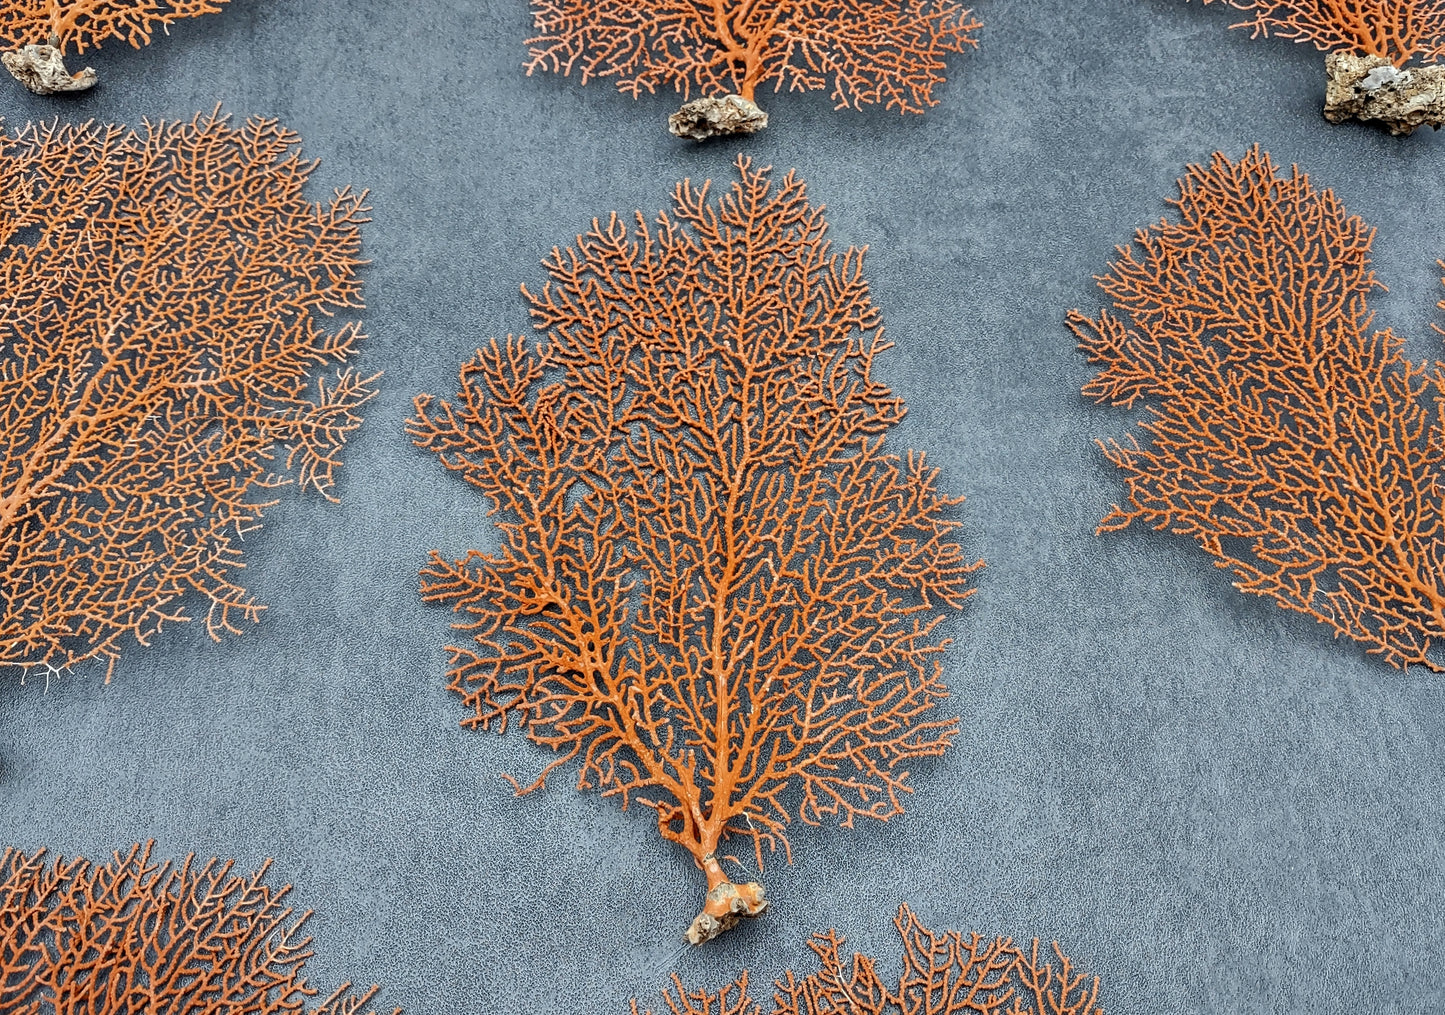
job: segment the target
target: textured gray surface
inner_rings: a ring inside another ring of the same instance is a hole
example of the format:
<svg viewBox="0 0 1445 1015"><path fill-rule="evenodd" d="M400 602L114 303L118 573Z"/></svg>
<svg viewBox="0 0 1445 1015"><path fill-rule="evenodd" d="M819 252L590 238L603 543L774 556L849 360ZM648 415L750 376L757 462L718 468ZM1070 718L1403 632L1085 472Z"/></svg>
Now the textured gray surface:
<svg viewBox="0 0 1445 1015"><path fill-rule="evenodd" d="M1085 405L1077 391L1090 372L1060 322L1066 309L1098 307L1091 279L1135 229L1159 217L1186 163L1260 143L1282 163L1297 162L1378 228L1379 320L1411 336L1411 353L1433 357L1445 219L1445 137L1402 139L1321 121L1322 61L1311 49L1226 31L1230 13L1171 0L978 0L982 48L953 62L941 105L923 117L831 111L824 94L761 97L773 125L761 136L695 148L665 134L672 95L634 101L601 84L521 74L526 3L237 0L223 14L179 25L144 52L112 46L93 57L103 85L76 101L37 100L0 87L5 118L175 118L213 107L280 117L323 162L315 195L347 181L372 191L364 367L387 371L341 477L342 505L288 498L247 543L247 585L270 607L260 625L219 646L190 624L125 657L109 687L97 672L0 683L0 843L96 856L152 836L162 854L217 853L252 867L268 855L314 917L313 981L381 981L388 1001L420 1013L622 1012L633 993L655 1005L673 943L698 902L699 880L687 858L657 840L649 812L627 814L557 778L547 791L515 801L496 772L534 773L544 760L524 739L467 733L443 680L449 615L418 602L415 572L433 546L454 554L490 540L478 498L409 445L401 429L415 392L453 393L457 366L484 339L529 328L517 284L541 282L540 257L610 210L659 209L680 177L731 179L735 153L802 174L829 211L836 243L869 244L867 271L896 347L881 369L912 410L896 441L928 452L950 490L965 493L966 546L990 563L958 622L946 670L963 730L951 755L918 771L909 814L883 827L798 830L795 863L766 871L774 911L679 964L689 981L719 983L747 964L762 982L788 964L810 971L807 934L831 926L882 956L895 951L888 916L905 899L936 925L1059 939L1083 968L1101 974L1109 1012L1439 1011L1445 999L1445 679L1394 671L1305 619L1237 594L1191 543L1142 530L1095 539L1092 526L1123 489L1090 446L1134 417Z"/></svg>

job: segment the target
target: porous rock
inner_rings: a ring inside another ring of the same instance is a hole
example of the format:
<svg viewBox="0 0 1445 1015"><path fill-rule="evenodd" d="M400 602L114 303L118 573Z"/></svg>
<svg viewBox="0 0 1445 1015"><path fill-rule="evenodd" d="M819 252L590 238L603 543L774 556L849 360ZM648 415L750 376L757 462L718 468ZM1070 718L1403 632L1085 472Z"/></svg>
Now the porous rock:
<svg viewBox="0 0 1445 1015"><path fill-rule="evenodd" d="M740 885L724 882L711 889L706 895L704 909L695 918L684 935L684 940L694 946L699 946L727 931L745 918L755 918L763 914L768 908L764 887L759 882L750 882Z"/></svg>
<svg viewBox="0 0 1445 1015"><path fill-rule="evenodd" d="M95 71L88 67L72 75L67 69L60 49L51 44L32 44L15 51L0 54L0 60L11 75L30 91L39 95L86 90L94 86L97 80Z"/></svg>
<svg viewBox="0 0 1445 1015"><path fill-rule="evenodd" d="M720 97L708 97L690 101L669 117L668 126L673 135L699 141L721 136L755 133L767 126L769 116L755 104L739 95L730 94Z"/></svg>
<svg viewBox="0 0 1445 1015"><path fill-rule="evenodd" d="M1396 135L1408 135L1421 126L1427 125L1437 129L1445 122L1445 64L1398 68L1385 58L1336 51L1325 56L1328 79L1324 115L1330 122L1337 123L1350 119L1380 123Z"/></svg>

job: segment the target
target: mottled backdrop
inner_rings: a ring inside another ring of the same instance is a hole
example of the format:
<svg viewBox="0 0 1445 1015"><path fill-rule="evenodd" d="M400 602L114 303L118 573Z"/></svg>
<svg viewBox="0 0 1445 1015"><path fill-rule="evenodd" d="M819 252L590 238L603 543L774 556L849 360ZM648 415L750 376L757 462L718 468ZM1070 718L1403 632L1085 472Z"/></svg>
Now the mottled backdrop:
<svg viewBox="0 0 1445 1015"><path fill-rule="evenodd" d="M896 446L924 449L964 504L965 544L990 564L957 622L946 669L962 731L949 756L918 768L909 814L882 827L797 830L794 863L766 870L774 911L678 964L686 979L716 985L747 964L763 984L786 965L812 970L807 934L829 926L883 956L895 949L887 919L901 900L937 926L1058 939L1085 969L1101 974L1109 1013L1438 1011L1445 1003L1445 677L1393 670L1305 618L1238 594L1192 543L1141 529L1096 539L1092 528L1123 488L1090 444L1140 415L1092 407L1078 393L1090 372L1061 322L1068 308L1097 309L1092 279L1136 228L1160 217L1185 164L1260 143L1285 165L1296 161L1378 229L1379 321L1409 335L1413 356L1436 356L1445 234L1445 139L1425 132L1407 140L1321 120L1322 60L1312 49L1226 30L1231 12L1173 0L980 0L981 48L952 61L939 106L923 117L832 111L826 94L761 96L773 123L761 137L696 147L665 134L673 95L631 100L608 85L523 74L526 0L234 0L223 14L181 23L140 53L114 44L93 57L102 87L73 101L35 100L4 83L0 107L11 127L31 118L170 119L213 108L281 118L321 161L314 197L345 183L371 189L364 368L386 372L340 478L341 505L288 496L247 543L246 583L269 607L259 626L216 646L198 624L169 628L150 650L130 652L107 687L99 670L0 682L0 843L94 856L154 836L160 853L235 856L248 868L271 856L297 907L315 908L313 981L373 980L410 1013L624 1012L630 995L656 1005L676 938L697 906L700 881L684 854L658 841L650 812L626 813L555 778L546 791L515 800L497 772L536 773L545 758L523 739L465 732L443 678L449 614L419 603L415 573L432 547L454 555L492 540L479 498L407 442L402 427L416 392L453 393L458 364L489 337L530 328L518 285L543 281L539 259L609 210L660 209L678 178L730 180L736 153L801 173L829 212L835 242L870 246L866 268L895 346L880 370L911 407Z"/></svg>

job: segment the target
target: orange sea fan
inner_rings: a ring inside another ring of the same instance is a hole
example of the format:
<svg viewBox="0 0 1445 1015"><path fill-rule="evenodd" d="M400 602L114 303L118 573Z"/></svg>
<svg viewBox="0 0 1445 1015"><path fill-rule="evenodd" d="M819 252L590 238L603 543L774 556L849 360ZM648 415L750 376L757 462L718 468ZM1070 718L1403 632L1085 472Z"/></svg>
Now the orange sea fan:
<svg viewBox="0 0 1445 1015"><path fill-rule="evenodd" d="M115 126L32 125L0 139L0 665L62 667L97 656L114 664L127 637L144 644L167 621L184 621L191 596L208 603L207 627L214 638L259 615L260 607L230 577L241 565L241 542L273 501L256 495L290 481L332 499L334 472L374 380L343 369L330 378L320 368L351 359L362 336L356 323L322 326L338 309L360 307L360 225L366 221L364 195L342 190L324 204L311 204L301 191L315 164L299 158L297 135L268 120L253 119L237 130L214 113L185 123L147 125L138 132Z"/></svg>
<svg viewBox="0 0 1445 1015"><path fill-rule="evenodd" d="M122 38L136 48L149 43L156 27L164 28L177 20L218 12L227 0L45 0L0 0L0 39L11 46L40 43L56 37L62 52L72 48L82 53L109 39Z"/></svg>
<svg viewBox="0 0 1445 1015"><path fill-rule="evenodd" d="M696 944L764 906L760 884L732 885L721 865L727 836L751 837L760 868L764 845L786 847L789 822L884 820L901 813L912 759L941 754L958 728L943 714L940 621L968 597L972 564L954 540L956 499L937 491L937 471L912 451L902 458L885 448L885 435L906 407L871 372L888 345L862 272L863 250L831 251L823 215L793 172L778 182L740 158L740 181L714 201L709 186L677 185L672 212L629 226L615 214L545 261L551 280L540 293L523 289L545 342L494 341L464 367L455 403L418 396L411 435L490 500L504 549L451 561L436 552L422 574L422 596L470 615L471 647L452 647L451 685L473 713L464 724L483 728L517 719L532 740L559 753L545 771L576 762L579 788L655 808L660 836L688 850L706 874L709 898L689 934Z"/></svg>
<svg viewBox="0 0 1445 1015"><path fill-rule="evenodd" d="M1313 44L1321 50L1345 50L1363 55L1383 57L1400 66L1413 57L1432 63L1445 55L1445 0L1202 0L1206 4L1219 2L1249 13L1250 17L1234 26L1252 29L1255 35L1280 37Z"/></svg>
<svg viewBox="0 0 1445 1015"><path fill-rule="evenodd" d="M978 44L973 33L982 25L953 0L584 0L533 0L534 35L526 68L578 74L584 84L593 77L614 77L620 90L633 96L667 87L687 96L695 89L705 96L734 91L750 102L760 86L802 91L828 87L838 108L880 104L903 113L918 113L937 103L932 89L943 80L944 56Z"/></svg>
<svg viewBox="0 0 1445 1015"><path fill-rule="evenodd" d="M1140 231L1098 283L1115 305L1095 319L1071 311L1067 322L1098 372L1083 393L1116 406L1146 405L1141 440L1101 442L1106 458L1124 474L1129 498L1103 518L1099 531L1123 529L1136 521L1192 537L1234 577L1236 587L1312 617L1399 666L1443 667L1428 654L1445 633L1445 380L1438 364L1415 365L1404 358L1402 340L1388 330L1372 331L1368 298L1379 287L1367 258L1375 232L1297 169L1284 176L1256 146L1236 162L1217 153L1208 167L1190 166L1173 204L1179 217Z"/></svg>
<svg viewBox="0 0 1445 1015"><path fill-rule="evenodd" d="M46 864L42 850L30 855L8 848L0 858L0 1011L14 1015L138 1015L159 1012L175 1015L358 1015L380 988L355 993L346 983L322 1000L305 980L301 968L314 952L300 930L311 913L297 914L283 901L292 886L273 889L264 883L270 860L253 875L233 875L233 862L211 859L199 865L191 855L179 864L151 860L152 844L138 845L99 866L79 858Z"/></svg>
<svg viewBox="0 0 1445 1015"><path fill-rule="evenodd" d="M967 936L955 931L936 932L923 925L907 905L901 905L894 922L903 944L901 971L896 989L877 975L875 959L856 953L849 972L841 951L846 940L832 931L818 934L808 943L820 960L820 970L800 979L790 970L774 984L772 1015L1103 1015L1098 1003L1099 979L1078 973L1056 942L1051 949L1058 966L1035 938L1027 951L1005 936L989 940L975 933ZM677 975L663 997L671 1015L762 1015L762 1006L748 995L748 973L718 991L688 990ZM638 1015L639 1007L634 999L631 1013Z"/></svg>

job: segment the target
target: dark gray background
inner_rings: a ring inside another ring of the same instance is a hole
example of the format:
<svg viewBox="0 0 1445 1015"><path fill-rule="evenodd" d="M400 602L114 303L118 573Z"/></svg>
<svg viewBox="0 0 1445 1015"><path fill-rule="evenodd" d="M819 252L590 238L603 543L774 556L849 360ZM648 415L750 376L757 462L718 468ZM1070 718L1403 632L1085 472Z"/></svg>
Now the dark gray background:
<svg viewBox="0 0 1445 1015"><path fill-rule="evenodd" d="M1310 621L1236 592L1191 542L1142 530L1096 538L1092 528L1123 490L1090 443L1137 417L1084 404L1078 389L1091 373L1060 322L1069 307L1098 308L1092 278L1136 229L1160 217L1186 164L1260 142L1282 165L1297 162L1379 230L1374 262L1391 291L1374 301L1380 321L1409 335L1413 356L1438 354L1439 257L1445 254L1445 140L1427 132L1406 140L1321 120L1322 59L1310 48L1227 30L1232 12L1171 0L978 0L982 46L952 62L940 105L923 117L832 111L825 93L761 97L773 124L761 137L693 147L664 133L674 95L632 101L606 84L523 74L526 3L236 0L224 13L178 25L142 52L113 44L92 58L103 85L77 101L39 100L0 86L6 120L179 118L212 108L280 117L322 161L312 196L347 182L371 190L364 367L387 372L340 477L340 506L289 495L247 545L246 585L269 607L260 625L219 646L189 624L126 656L108 687L97 670L0 682L0 843L94 856L154 836L159 853L235 856L247 868L271 856L297 907L315 909L312 982L381 981L386 1001L420 1013L622 1012L634 993L655 1007L675 940L700 901L700 880L687 857L657 839L650 812L626 813L556 777L546 791L515 801L496 772L535 773L545 758L524 739L467 733L443 678L449 613L419 603L415 572L433 546L453 555L491 542L481 500L408 443L401 427L417 391L451 395L460 362L489 337L530 329L518 285L543 281L539 259L611 209L657 211L682 176L729 182L736 153L801 173L829 212L836 244L870 245L866 271L894 342L881 371L911 407L895 446L925 449L951 491L967 494L965 544L990 563L957 623L946 670L963 730L948 757L918 768L909 814L884 826L796 831L794 864L769 866L770 915L677 963L688 981L717 985L746 964L762 987L786 966L811 971L807 934L831 926L881 957L897 954L889 916L905 900L936 926L1059 939L1082 968L1100 974L1109 1013L1431 1011L1445 1007L1445 677L1393 670Z"/></svg>

